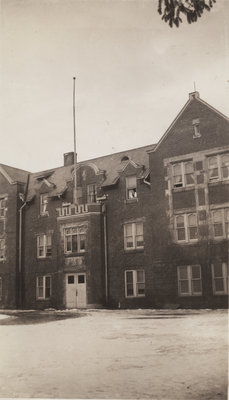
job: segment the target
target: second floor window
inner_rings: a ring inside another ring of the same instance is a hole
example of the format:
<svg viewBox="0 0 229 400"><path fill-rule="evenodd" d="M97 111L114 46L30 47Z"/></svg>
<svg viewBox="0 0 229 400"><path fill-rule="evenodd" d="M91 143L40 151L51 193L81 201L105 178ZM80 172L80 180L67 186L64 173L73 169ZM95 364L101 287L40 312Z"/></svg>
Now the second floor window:
<svg viewBox="0 0 229 400"><path fill-rule="evenodd" d="M175 217L176 233L176 240L179 242L189 242L194 241L198 239L197 213L194 213L193 214L189 214L179 215Z"/></svg>
<svg viewBox="0 0 229 400"><path fill-rule="evenodd" d="M229 153L225 154L219 154L208 158L209 181L212 182L220 180L224 180L229 179Z"/></svg>
<svg viewBox="0 0 229 400"><path fill-rule="evenodd" d="M76 252L79 253L85 252L86 236L83 230L77 227L72 227L70 228L66 228L64 231L64 252L68 254Z"/></svg>
<svg viewBox="0 0 229 400"><path fill-rule="evenodd" d="M52 253L52 238L50 234L46 235L47 234L44 234L37 236L37 257L40 258L50 257Z"/></svg>
<svg viewBox="0 0 229 400"><path fill-rule="evenodd" d="M145 296L145 274L144 270L129 270L125 271L125 293L126 297L141 297Z"/></svg>
<svg viewBox="0 0 229 400"><path fill-rule="evenodd" d="M229 292L229 265L226 263L216 263L212 264L212 272L213 288L213 292L216 296L218 294L221 295L228 294Z"/></svg>
<svg viewBox="0 0 229 400"><path fill-rule="evenodd" d="M179 266L177 270L178 274L178 294L181 296L189 296L202 295L202 286L201 273L201 269L200 265L193 265L189 266Z"/></svg>
<svg viewBox="0 0 229 400"><path fill-rule="evenodd" d="M5 257L5 239L0 239L0 260L3 260Z"/></svg>
<svg viewBox="0 0 229 400"><path fill-rule="evenodd" d="M137 198L137 181L136 176L128 176L130 177L126 177L126 198L129 199L133 199Z"/></svg>
<svg viewBox="0 0 229 400"><path fill-rule="evenodd" d="M46 194L41 194L40 197L40 215L48 215L47 207L48 201L48 195Z"/></svg>
<svg viewBox="0 0 229 400"><path fill-rule="evenodd" d="M141 249L144 247L143 236L143 223L141 222L136 222L132 223L128 223L124 225L124 246L125 250Z"/></svg>
<svg viewBox="0 0 229 400"><path fill-rule="evenodd" d="M91 185L87 185L87 203L94 203L96 202L97 188L95 184L89 184Z"/></svg>
<svg viewBox="0 0 229 400"><path fill-rule="evenodd" d="M173 186L174 188L185 187L194 185L194 176L193 165L192 161L186 161L188 162L184 162L178 163L173 165Z"/></svg>
<svg viewBox="0 0 229 400"><path fill-rule="evenodd" d="M213 211L212 212L213 232L213 236L216 238L229 238L229 208L224 208L226 209L220 209Z"/></svg>

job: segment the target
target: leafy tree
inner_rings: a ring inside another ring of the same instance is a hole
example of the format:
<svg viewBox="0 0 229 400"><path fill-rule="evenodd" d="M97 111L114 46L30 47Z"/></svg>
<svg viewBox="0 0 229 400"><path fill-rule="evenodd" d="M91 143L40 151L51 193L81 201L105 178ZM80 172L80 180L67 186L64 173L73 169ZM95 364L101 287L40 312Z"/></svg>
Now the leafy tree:
<svg viewBox="0 0 229 400"><path fill-rule="evenodd" d="M174 26L179 27L179 24L182 23L181 15L185 15L189 24L197 21L201 16L206 9L209 12L216 0L158 0L158 11L161 16L162 14L162 18L166 23L168 22L170 27Z"/></svg>

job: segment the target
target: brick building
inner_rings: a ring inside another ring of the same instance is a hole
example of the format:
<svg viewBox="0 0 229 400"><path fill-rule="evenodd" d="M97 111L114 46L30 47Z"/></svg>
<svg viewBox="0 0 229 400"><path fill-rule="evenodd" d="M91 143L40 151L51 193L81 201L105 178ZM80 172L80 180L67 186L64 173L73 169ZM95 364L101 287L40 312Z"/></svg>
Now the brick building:
<svg viewBox="0 0 229 400"><path fill-rule="evenodd" d="M64 154L64 166L37 173L30 173L0 164L0 307L51 308L113 307L129 308L138 307L227 307L228 281L229 197L229 119L199 98L198 92L190 93L188 101L164 135L159 143L82 162L77 164L77 202L73 201L74 178L73 153Z"/></svg>

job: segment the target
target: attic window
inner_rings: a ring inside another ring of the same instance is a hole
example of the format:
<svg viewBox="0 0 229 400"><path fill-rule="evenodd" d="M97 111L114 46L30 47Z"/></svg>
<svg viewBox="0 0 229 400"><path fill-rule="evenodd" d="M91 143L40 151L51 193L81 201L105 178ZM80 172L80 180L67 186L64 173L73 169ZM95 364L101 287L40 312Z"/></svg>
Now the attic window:
<svg viewBox="0 0 229 400"><path fill-rule="evenodd" d="M36 177L37 182L38 181L41 181L45 179L47 179L53 174L53 170L52 172L47 173Z"/></svg>
<svg viewBox="0 0 229 400"><path fill-rule="evenodd" d="M127 156L123 156L121 160L121 162L124 162L129 160L129 157Z"/></svg>
<svg viewBox="0 0 229 400"><path fill-rule="evenodd" d="M200 120L198 119L194 119L192 122L194 132L193 133L193 138L197 138L201 137L200 130Z"/></svg>

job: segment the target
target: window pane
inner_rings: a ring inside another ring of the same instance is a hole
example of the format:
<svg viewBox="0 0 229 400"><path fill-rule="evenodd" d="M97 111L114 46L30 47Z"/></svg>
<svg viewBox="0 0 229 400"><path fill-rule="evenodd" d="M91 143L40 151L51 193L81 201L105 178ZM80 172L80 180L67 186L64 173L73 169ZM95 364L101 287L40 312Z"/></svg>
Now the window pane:
<svg viewBox="0 0 229 400"><path fill-rule="evenodd" d="M139 247L143 247L144 243L143 242L143 236L137 236L136 239L136 246Z"/></svg>
<svg viewBox="0 0 229 400"><path fill-rule="evenodd" d="M127 284L127 296L133 296L134 295L133 286L132 284Z"/></svg>
<svg viewBox="0 0 229 400"><path fill-rule="evenodd" d="M127 283L133 283L133 272L132 271L128 271L127 273L126 271L126 279Z"/></svg>
<svg viewBox="0 0 229 400"><path fill-rule="evenodd" d="M47 235L47 243L46 241L47 246L51 246L51 235Z"/></svg>
<svg viewBox="0 0 229 400"><path fill-rule="evenodd" d="M176 218L176 224L178 228L183 227L184 227L184 216L179 216L177 217Z"/></svg>
<svg viewBox="0 0 229 400"><path fill-rule="evenodd" d="M194 266L191 267L192 271L192 277L193 279L197 279L201 277L200 270L201 272L200 266L198 265Z"/></svg>
<svg viewBox="0 0 229 400"><path fill-rule="evenodd" d="M183 280L185 281L180 281L180 293L189 293L189 291L188 280Z"/></svg>
<svg viewBox="0 0 229 400"><path fill-rule="evenodd" d="M137 286L137 295L144 295L145 293L145 283L138 283Z"/></svg>
<svg viewBox="0 0 229 400"><path fill-rule="evenodd" d="M129 176L131 177L126 177L126 182L127 188L136 188L136 176Z"/></svg>
<svg viewBox="0 0 229 400"><path fill-rule="evenodd" d="M143 270L138 270L140 271L136 271L137 275L137 282L140 283L145 282L145 275Z"/></svg>
<svg viewBox="0 0 229 400"><path fill-rule="evenodd" d="M74 275L70 275L72 276L68 276L68 284L74 284Z"/></svg>
<svg viewBox="0 0 229 400"><path fill-rule="evenodd" d="M77 252L77 235L72 235L72 249L73 253L74 251Z"/></svg>
<svg viewBox="0 0 229 400"><path fill-rule="evenodd" d="M173 174L174 176L178 176L181 175L181 165L179 164L175 164L177 165L173 165Z"/></svg>
<svg viewBox="0 0 229 400"><path fill-rule="evenodd" d="M38 236L38 245L40 246L44 246L44 235L40 235L42 236Z"/></svg>
<svg viewBox="0 0 229 400"><path fill-rule="evenodd" d="M38 277L38 287L43 287L43 277L41 276L42 277Z"/></svg>
<svg viewBox="0 0 229 400"><path fill-rule="evenodd" d="M223 225L221 224L214 224L214 235L215 237L219 237L223 236Z"/></svg>
<svg viewBox="0 0 229 400"><path fill-rule="evenodd" d="M128 192L128 199L136 198L137 197L137 193L136 189L129 189Z"/></svg>
<svg viewBox="0 0 229 400"><path fill-rule="evenodd" d="M186 266L182 267L179 267L178 272L179 270L179 278L182 279L188 279L188 272L187 272L188 270Z"/></svg>
<svg viewBox="0 0 229 400"><path fill-rule="evenodd" d="M196 226L197 224L197 218L196 214L190 214L192 215L188 215L188 225L191 226Z"/></svg>
<svg viewBox="0 0 229 400"><path fill-rule="evenodd" d="M78 284L83 284L85 281L85 276L83 275L78 275Z"/></svg>
<svg viewBox="0 0 229 400"><path fill-rule="evenodd" d="M229 177L229 166L226 166L222 167L222 177L225 179Z"/></svg>
<svg viewBox="0 0 229 400"><path fill-rule="evenodd" d="M192 173L193 171L193 163L191 162L187 162L189 163L185 163L185 173L188 174Z"/></svg>
<svg viewBox="0 0 229 400"><path fill-rule="evenodd" d="M48 298L50 298L51 292L51 291L50 287L46 287L45 290L45 296L46 300Z"/></svg>
<svg viewBox="0 0 229 400"><path fill-rule="evenodd" d="M126 241L126 247L129 248L133 248L134 247L133 244L133 238L131 237L129 238L127 238Z"/></svg>
<svg viewBox="0 0 229 400"><path fill-rule="evenodd" d="M126 236L132 236L132 224L128 224L126 225L125 226Z"/></svg>
<svg viewBox="0 0 229 400"><path fill-rule="evenodd" d="M72 241L71 240L71 236L67 236L66 239L66 250L68 251L72 251L72 246L71 248Z"/></svg>
<svg viewBox="0 0 229 400"><path fill-rule="evenodd" d="M218 292L224 292L224 283L223 278L218 278L216 279L215 280L215 291Z"/></svg>
<svg viewBox="0 0 229 400"><path fill-rule="evenodd" d="M201 281L202 280L193 280L192 283L192 292L195 293L200 293L202 292Z"/></svg>
<svg viewBox="0 0 229 400"><path fill-rule="evenodd" d="M222 214L221 210L219 211L217 211L213 212L213 221L216 222L222 222Z"/></svg>
<svg viewBox="0 0 229 400"><path fill-rule="evenodd" d="M198 237L198 232L197 227L190 227L189 230L189 237L191 240L199 238Z"/></svg>
<svg viewBox="0 0 229 400"><path fill-rule="evenodd" d="M180 240L185 240L185 229L184 228L180 228L178 229L177 230L177 239Z"/></svg>
<svg viewBox="0 0 229 400"><path fill-rule="evenodd" d="M41 289L39 286L38 293L38 297L41 298L43 297L43 286Z"/></svg>
<svg viewBox="0 0 229 400"><path fill-rule="evenodd" d="M139 235L143 235L143 224L141 223L136 223L136 234Z"/></svg>
<svg viewBox="0 0 229 400"><path fill-rule="evenodd" d="M193 174L186 174L185 176L186 180L186 184L189 185L194 184L194 179Z"/></svg>
<svg viewBox="0 0 229 400"><path fill-rule="evenodd" d="M208 164L210 168L214 168L213 167L217 168L218 166L217 161L217 157L210 157L208 160Z"/></svg>
<svg viewBox="0 0 229 400"><path fill-rule="evenodd" d="M209 175L211 179L218 178L218 168L214 168L209 171Z"/></svg>
<svg viewBox="0 0 229 400"><path fill-rule="evenodd" d="M215 278L222 277L223 277L222 263L221 265L221 263L217 263L215 264L214 265L214 276Z"/></svg>
<svg viewBox="0 0 229 400"><path fill-rule="evenodd" d="M229 165L229 154L224 154L226 155L222 155L221 159L222 165L222 166Z"/></svg>

